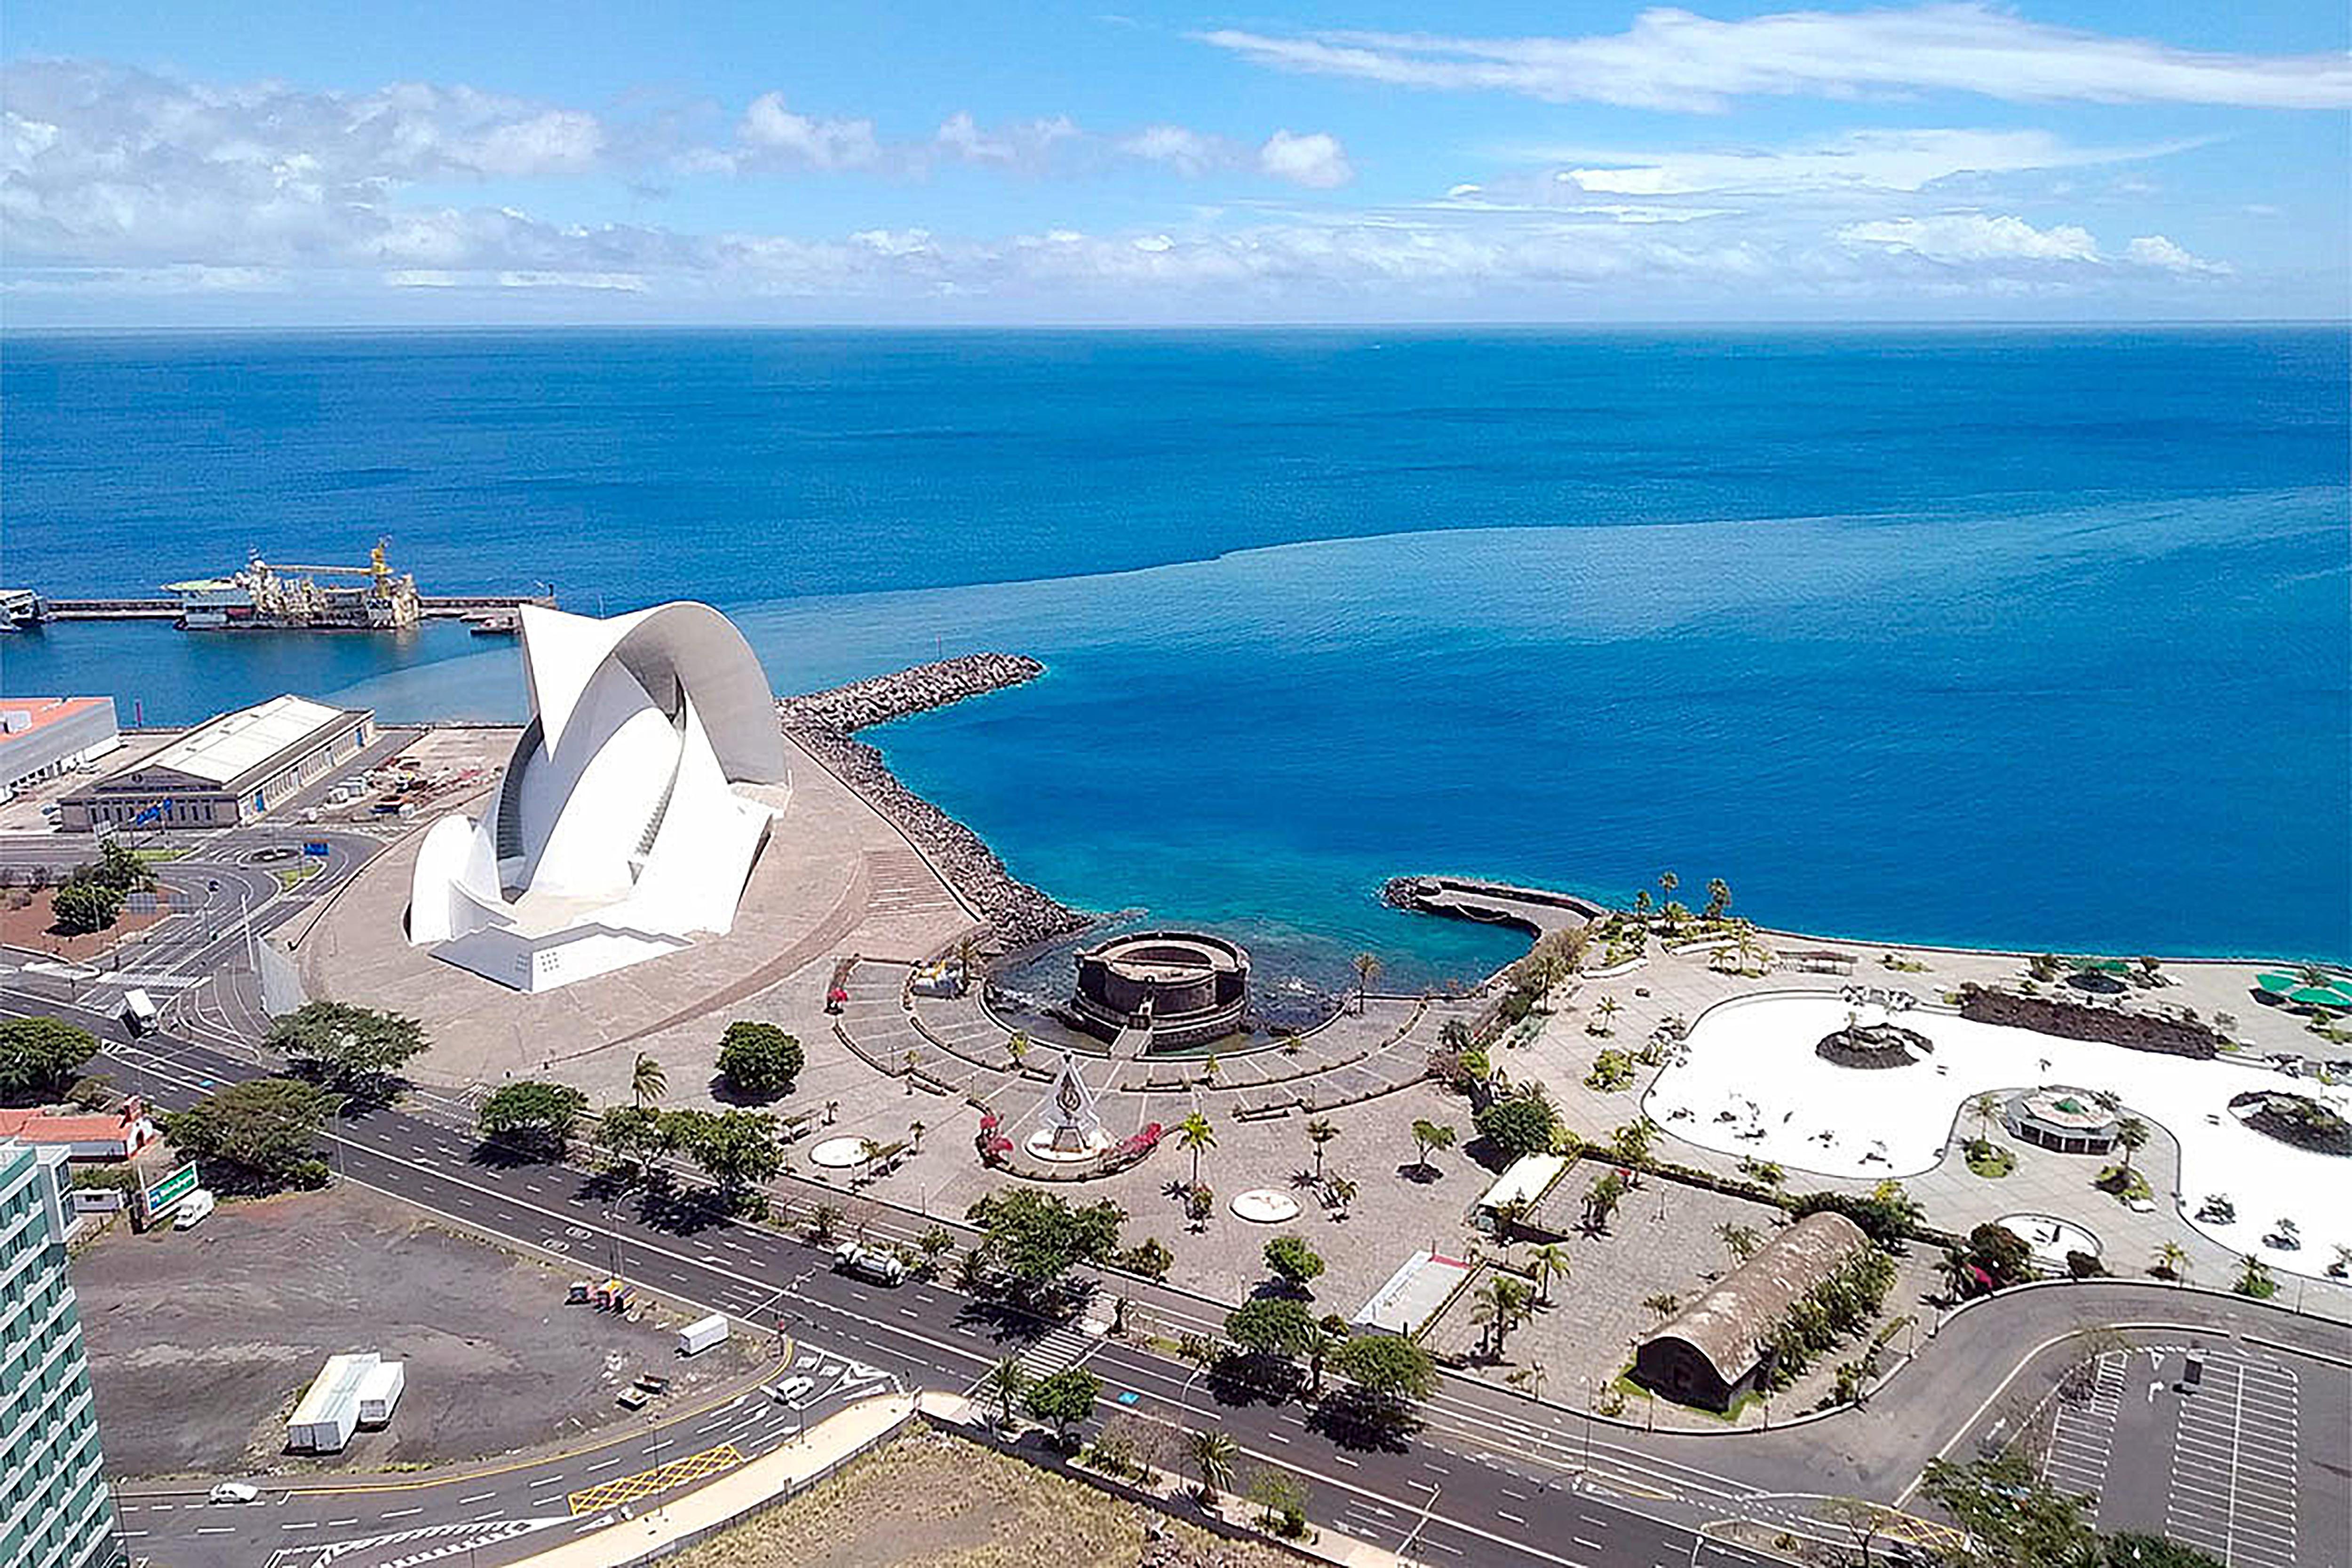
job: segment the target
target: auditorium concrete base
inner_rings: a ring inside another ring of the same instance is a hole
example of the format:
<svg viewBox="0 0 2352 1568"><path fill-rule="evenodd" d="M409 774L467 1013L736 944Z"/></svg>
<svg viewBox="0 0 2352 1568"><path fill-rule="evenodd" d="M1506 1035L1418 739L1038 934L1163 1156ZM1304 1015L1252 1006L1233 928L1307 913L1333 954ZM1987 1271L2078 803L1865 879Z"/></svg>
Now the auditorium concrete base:
<svg viewBox="0 0 2352 1568"><path fill-rule="evenodd" d="M794 791L751 875L730 934L700 937L687 950L548 993L516 992L408 945L404 926L411 874L423 831L414 832L366 868L312 928L299 935L296 953L307 994L394 1010L422 1020L433 1047L409 1068L418 1082L443 1086L489 1085L530 1075L601 1081L611 1076L594 1058L651 1048L665 1056L706 1035L712 1046L724 1023L736 1016L771 1018L802 1033L820 1026L832 959L851 953L913 959L937 951L976 925L969 913L888 822L787 739Z"/></svg>

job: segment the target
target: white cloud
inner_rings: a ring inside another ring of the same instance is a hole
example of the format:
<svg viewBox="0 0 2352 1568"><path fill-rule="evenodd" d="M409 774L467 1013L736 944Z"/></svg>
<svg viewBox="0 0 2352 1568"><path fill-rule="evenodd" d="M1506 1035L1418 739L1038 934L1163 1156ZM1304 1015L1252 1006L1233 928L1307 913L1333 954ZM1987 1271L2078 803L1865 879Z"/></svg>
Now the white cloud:
<svg viewBox="0 0 2352 1568"><path fill-rule="evenodd" d="M639 274L606 272L543 271L504 270L497 275L496 281L499 287L509 289L552 289L602 290L640 293L647 290L647 280Z"/></svg>
<svg viewBox="0 0 2352 1568"><path fill-rule="evenodd" d="M1651 197L1740 192L1761 193L1873 191L1912 193L1949 178L2111 163L2162 155L2197 144L2181 142L2109 147L2079 147L2038 130L1859 130L1780 147L1661 152L1530 148L1528 156L1582 164L1563 172L1563 177L1588 193Z"/></svg>
<svg viewBox="0 0 2352 1568"><path fill-rule="evenodd" d="M1258 152L1258 165L1266 175L1311 189L1332 189L1347 184L1354 178L1354 171L1339 139L1323 132L1298 134L1285 129L1277 130Z"/></svg>
<svg viewBox="0 0 2352 1568"><path fill-rule="evenodd" d="M2077 226L2061 225L2042 230L2014 216L1994 216L1970 213L1876 220L1847 226L1837 232L1840 239L1853 246L1878 247L1942 263L1967 263L2015 261L2096 263L2101 259L2095 238Z"/></svg>
<svg viewBox="0 0 2352 1568"><path fill-rule="evenodd" d="M1118 142L1117 150L1135 158L1163 164L1189 177L1201 175L1230 158L1231 150L1217 140L1180 125L1153 124Z"/></svg>
<svg viewBox="0 0 2352 1568"><path fill-rule="evenodd" d="M2196 257L2163 235L2137 237L2129 241L2125 252L2126 259L2132 264L2185 276L2199 277L2223 277L2231 275L2233 269L2225 264Z"/></svg>
<svg viewBox="0 0 2352 1568"><path fill-rule="evenodd" d="M1838 13L1797 10L1722 22L1675 7L1647 9L1623 33L1570 37L1470 37L1339 31L1280 37L1228 28L1200 35L1202 41L1271 68L1426 89L1500 90L1560 102L1584 100L1654 109L1716 112L1741 97L1805 95L1836 98L1923 91L1958 91L2016 101L2189 102L2281 109L2329 109L2352 105L2352 63L2343 55L2266 56L2191 51L2155 42L2039 24L1987 5L1958 3Z"/></svg>
<svg viewBox="0 0 2352 1568"><path fill-rule="evenodd" d="M818 119L790 110L782 93L771 90L752 100L738 127L738 138L745 148L773 162L826 171L868 167L880 161L881 152L871 121L861 119Z"/></svg>

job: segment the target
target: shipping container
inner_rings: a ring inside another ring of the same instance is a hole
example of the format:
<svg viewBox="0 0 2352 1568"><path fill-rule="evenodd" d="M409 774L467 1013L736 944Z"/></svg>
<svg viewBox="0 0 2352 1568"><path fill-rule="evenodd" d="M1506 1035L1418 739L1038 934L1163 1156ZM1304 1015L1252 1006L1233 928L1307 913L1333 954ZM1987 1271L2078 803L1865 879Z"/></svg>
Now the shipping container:
<svg viewBox="0 0 2352 1568"><path fill-rule="evenodd" d="M714 1313L695 1321L679 1331L678 1353L683 1356L693 1356L728 1339L730 1331L724 1315Z"/></svg>

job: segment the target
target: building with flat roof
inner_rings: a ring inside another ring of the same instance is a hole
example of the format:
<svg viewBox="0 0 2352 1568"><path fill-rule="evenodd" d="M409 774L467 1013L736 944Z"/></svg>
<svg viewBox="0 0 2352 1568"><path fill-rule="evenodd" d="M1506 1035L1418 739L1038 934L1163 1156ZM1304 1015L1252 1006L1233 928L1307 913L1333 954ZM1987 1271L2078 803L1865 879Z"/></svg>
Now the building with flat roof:
<svg viewBox="0 0 2352 1568"><path fill-rule="evenodd" d="M0 698L0 799L10 798L25 787L77 769L121 746L112 697Z"/></svg>
<svg viewBox="0 0 2352 1568"><path fill-rule="evenodd" d="M39 1151L15 1142L0 1144L0 1471L8 1480L0 1492L0 1561L18 1568L92 1568L121 1561L76 1300L68 1276L64 1226L66 1168L62 1150Z"/></svg>
<svg viewBox="0 0 2352 1568"><path fill-rule="evenodd" d="M372 710L333 708L286 694L201 724L129 769L67 795L60 802L60 825L72 831L135 825L165 828L236 826L255 820L364 751L376 736Z"/></svg>

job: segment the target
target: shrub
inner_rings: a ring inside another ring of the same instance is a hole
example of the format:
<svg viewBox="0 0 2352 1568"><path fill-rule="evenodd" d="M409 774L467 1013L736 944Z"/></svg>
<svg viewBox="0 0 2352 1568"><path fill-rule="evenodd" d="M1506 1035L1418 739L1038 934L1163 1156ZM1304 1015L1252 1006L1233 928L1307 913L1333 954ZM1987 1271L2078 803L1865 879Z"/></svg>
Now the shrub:
<svg viewBox="0 0 2352 1568"><path fill-rule="evenodd" d="M722 1035L717 1066L730 1088L740 1093L757 1098L771 1098L790 1091L804 1064L804 1054L798 1039L772 1023L738 1021L730 1024Z"/></svg>
<svg viewBox="0 0 2352 1568"><path fill-rule="evenodd" d="M1474 1114L1474 1124L1478 1133L1508 1160L1551 1150L1558 1126L1557 1112L1538 1087L1530 1086L1496 1100Z"/></svg>

